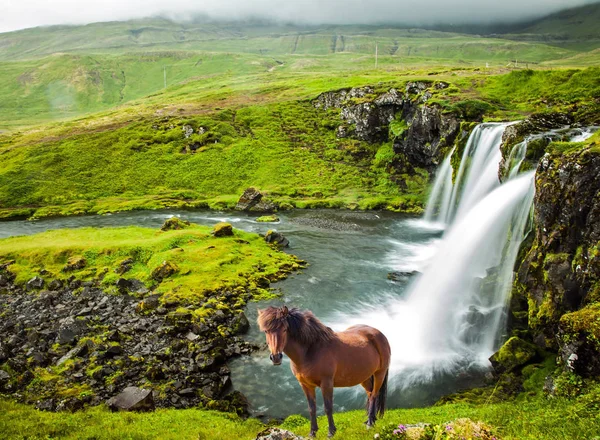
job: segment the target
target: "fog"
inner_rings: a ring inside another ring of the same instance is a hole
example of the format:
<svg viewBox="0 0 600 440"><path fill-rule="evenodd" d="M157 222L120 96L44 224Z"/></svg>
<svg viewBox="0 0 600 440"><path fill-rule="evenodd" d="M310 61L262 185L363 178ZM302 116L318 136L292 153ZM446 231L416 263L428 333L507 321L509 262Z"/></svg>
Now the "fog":
<svg viewBox="0 0 600 440"><path fill-rule="evenodd" d="M496 0L305 0L296 1L288 0L112 0L0 0L0 32L4 32L43 25L68 24L85 24L95 22L125 20L159 15L180 21L190 20L200 14L216 19L233 20L251 18L260 18L302 24L371 24L392 23L421 25L426 24L457 24L474 23L483 24L520 21L539 17L563 9L597 2L599 0L505 0L500 2Z"/></svg>

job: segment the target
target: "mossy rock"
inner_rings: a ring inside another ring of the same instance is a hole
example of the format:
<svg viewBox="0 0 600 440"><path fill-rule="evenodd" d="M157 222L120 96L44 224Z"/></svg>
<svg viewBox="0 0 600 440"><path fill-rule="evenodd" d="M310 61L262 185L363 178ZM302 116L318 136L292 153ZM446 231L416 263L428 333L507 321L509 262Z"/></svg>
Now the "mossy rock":
<svg viewBox="0 0 600 440"><path fill-rule="evenodd" d="M568 371L578 374L584 377L592 376L596 376L600 374L600 303L595 303L577 311L563 315L560 320L558 336L559 338L559 353L561 357L563 368Z"/></svg>
<svg viewBox="0 0 600 440"><path fill-rule="evenodd" d="M64 272L79 270L84 268L87 264L87 263L86 259L82 256L74 256L70 258L69 258L67 262L67 263L63 269Z"/></svg>
<svg viewBox="0 0 600 440"><path fill-rule="evenodd" d="M156 281L160 282L164 279L169 277L176 273L179 269L175 264L168 261L163 261L159 266L154 269L151 274L151 278Z"/></svg>
<svg viewBox="0 0 600 440"><path fill-rule="evenodd" d="M259 222L278 222L281 220L275 215L269 215L265 216L262 216L257 218L256 221Z"/></svg>
<svg viewBox="0 0 600 440"><path fill-rule="evenodd" d="M536 357L537 353L537 349L534 345L515 336L513 336L493 355L490 357L490 361L494 369L497 373L503 373L510 372L525 365Z"/></svg>
<svg viewBox="0 0 600 440"><path fill-rule="evenodd" d="M179 219L178 217L171 217L165 221L161 228L161 231L175 230L179 230L184 229L190 226L190 222L186 220Z"/></svg>
<svg viewBox="0 0 600 440"><path fill-rule="evenodd" d="M231 223L221 222L215 225L213 229L212 234L214 237L222 237L233 236L233 229Z"/></svg>

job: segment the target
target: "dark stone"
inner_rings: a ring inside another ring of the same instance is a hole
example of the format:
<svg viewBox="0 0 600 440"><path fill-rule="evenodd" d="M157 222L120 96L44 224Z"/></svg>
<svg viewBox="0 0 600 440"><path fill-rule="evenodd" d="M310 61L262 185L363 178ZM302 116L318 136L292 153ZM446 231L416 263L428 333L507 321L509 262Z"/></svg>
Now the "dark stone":
<svg viewBox="0 0 600 440"><path fill-rule="evenodd" d="M282 234L278 232L271 230L269 230L265 235L265 240L267 243L271 243L277 246L282 247L288 247L289 245L289 240Z"/></svg>
<svg viewBox="0 0 600 440"><path fill-rule="evenodd" d="M60 290L63 286L63 284L61 280L55 279L49 283L48 288L49 290L54 291Z"/></svg>
<svg viewBox="0 0 600 440"><path fill-rule="evenodd" d="M80 256L70 257L67 263L63 269L64 272L73 271L82 269L87 265L87 261L82 257Z"/></svg>
<svg viewBox="0 0 600 440"><path fill-rule="evenodd" d="M41 278L37 276L35 276L35 277L29 280L26 285L28 290L38 290L43 288L45 283L45 281Z"/></svg>
<svg viewBox="0 0 600 440"><path fill-rule="evenodd" d="M140 294L144 294L148 292L148 290L144 284L144 283L136 279L131 279L119 278L116 283L117 288L122 292L128 292ZM161 274L167 273L166 271Z"/></svg>
<svg viewBox="0 0 600 440"><path fill-rule="evenodd" d="M245 333L249 330L250 326L249 321L244 313L245 312L240 312L234 319L231 325L232 330L234 334L241 334Z"/></svg>
<svg viewBox="0 0 600 440"><path fill-rule="evenodd" d="M238 201L234 209L241 211L266 212L271 212L275 210L275 206L272 202L267 201L263 194L256 188L251 187L246 189Z"/></svg>
<svg viewBox="0 0 600 440"><path fill-rule="evenodd" d="M59 331L57 341L60 344L70 344L74 342L75 342L76 337L76 333L70 328L64 328L60 330Z"/></svg>
<svg viewBox="0 0 600 440"><path fill-rule="evenodd" d="M134 261L131 257L120 262L119 267L114 271L117 273L121 275L127 272L132 268Z"/></svg>
<svg viewBox="0 0 600 440"><path fill-rule="evenodd" d="M37 401L35 405L35 408L41 411L54 411L56 408L56 403L54 399L45 399L43 400Z"/></svg>
<svg viewBox="0 0 600 440"><path fill-rule="evenodd" d="M420 272L418 271L397 271L393 272L389 272L387 275L387 279L394 281L406 281L416 275L420 274Z"/></svg>

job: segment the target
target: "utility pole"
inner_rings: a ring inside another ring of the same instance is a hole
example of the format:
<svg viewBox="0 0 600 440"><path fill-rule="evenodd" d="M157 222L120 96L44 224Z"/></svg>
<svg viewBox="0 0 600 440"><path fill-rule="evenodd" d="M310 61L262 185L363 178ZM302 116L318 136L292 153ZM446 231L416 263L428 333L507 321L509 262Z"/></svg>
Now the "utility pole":
<svg viewBox="0 0 600 440"><path fill-rule="evenodd" d="M164 80L164 87L166 90L167 86L166 71L166 66L163 66Z"/></svg>

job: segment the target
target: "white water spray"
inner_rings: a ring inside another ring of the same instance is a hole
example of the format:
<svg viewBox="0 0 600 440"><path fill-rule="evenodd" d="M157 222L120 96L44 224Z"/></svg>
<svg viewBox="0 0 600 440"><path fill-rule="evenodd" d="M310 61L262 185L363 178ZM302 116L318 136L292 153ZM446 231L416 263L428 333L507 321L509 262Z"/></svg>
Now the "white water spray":
<svg viewBox="0 0 600 440"><path fill-rule="evenodd" d="M440 376L489 367L488 357L498 348L505 323L506 306L511 284L514 264L529 215L533 197L533 171L513 178L501 186L498 177L498 169L501 158L499 148L505 124L481 124L474 131L466 146L454 186L451 180L452 171L447 157L442 165L431 197L440 208L436 215L432 212L427 220L442 221L449 225L433 257L402 299L382 298L379 304L368 306L363 304L361 314L341 314L337 316L336 331L358 323L369 324L384 332L392 345L391 387L405 389L417 383L428 383ZM522 160L521 151L514 151L516 159L511 174L516 174ZM441 208L448 203L447 213Z"/></svg>

